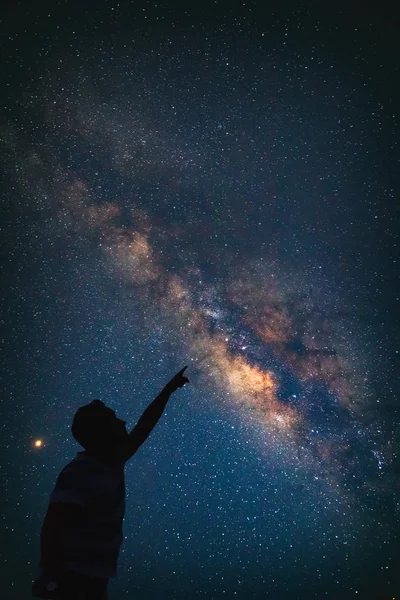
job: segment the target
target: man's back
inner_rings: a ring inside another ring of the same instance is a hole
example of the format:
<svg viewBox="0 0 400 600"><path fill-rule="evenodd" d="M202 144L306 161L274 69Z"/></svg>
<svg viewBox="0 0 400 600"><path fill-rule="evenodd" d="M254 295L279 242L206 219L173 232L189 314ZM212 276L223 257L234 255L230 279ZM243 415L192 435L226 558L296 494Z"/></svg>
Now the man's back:
<svg viewBox="0 0 400 600"><path fill-rule="evenodd" d="M63 546L65 561L65 568L89 575L104 578L116 576L117 561L122 540L122 525L125 508L125 496L124 473L123 465L113 468L107 466L83 452L79 452L76 457L62 470L57 480L56 485L50 497L50 503L67 502L81 506L84 510L84 518L79 520L74 526L65 529L63 538Z"/></svg>

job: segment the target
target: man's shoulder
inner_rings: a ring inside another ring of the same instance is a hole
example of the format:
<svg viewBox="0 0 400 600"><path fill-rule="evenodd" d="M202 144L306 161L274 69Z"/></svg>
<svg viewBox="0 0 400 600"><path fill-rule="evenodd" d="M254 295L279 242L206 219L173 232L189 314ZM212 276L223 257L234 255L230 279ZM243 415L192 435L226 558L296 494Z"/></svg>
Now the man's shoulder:
<svg viewBox="0 0 400 600"><path fill-rule="evenodd" d="M102 472L101 465L97 464L86 455L82 453L78 453L72 460L63 467L58 476L58 480L63 479L77 478L78 479L92 475L98 474Z"/></svg>
<svg viewBox="0 0 400 600"><path fill-rule="evenodd" d="M102 471L108 467L84 452L78 452L76 456L63 468L66 469L81 470Z"/></svg>
<svg viewBox="0 0 400 600"><path fill-rule="evenodd" d="M103 473L101 466L92 461L89 457L82 453L78 453L76 457L64 466L57 478L56 483L50 498L50 502L64 502L84 505L89 495L100 485L100 481L103 477Z"/></svg>
<svg viewBox="0 0 400 600"><path fill-rule="evenodd" d="M62 469L57 479L58 483L61 481L75 481L77 482L103 480L113 480L117 477L120 478L124 471L124 464L116 465L116 468L111 468L98 460L83 452L78 452L76 456Z"/></svg>

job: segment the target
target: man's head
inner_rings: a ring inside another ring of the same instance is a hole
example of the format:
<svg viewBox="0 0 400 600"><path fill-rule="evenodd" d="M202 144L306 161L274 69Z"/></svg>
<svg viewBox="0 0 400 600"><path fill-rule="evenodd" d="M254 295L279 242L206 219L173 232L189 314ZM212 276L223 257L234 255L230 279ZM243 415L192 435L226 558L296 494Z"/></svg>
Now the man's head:
<svg viewBox="0 0 400 600"><path fill-rule="evenodd" d="M87 450L101 451L110 450L116 446L121 440L127 436L126 423L117 417L114 411L108 407L101 401L97 399L78 409L74 416L73 422L71 428L72 434L76 441Z"/></svg>

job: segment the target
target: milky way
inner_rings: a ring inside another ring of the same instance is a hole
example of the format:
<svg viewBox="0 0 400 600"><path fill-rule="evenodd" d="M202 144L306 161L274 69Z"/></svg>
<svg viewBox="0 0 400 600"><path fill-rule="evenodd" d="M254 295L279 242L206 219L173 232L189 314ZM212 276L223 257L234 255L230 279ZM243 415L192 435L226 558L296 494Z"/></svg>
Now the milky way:
<svg viewBox="0 0 400 600"><path fill-rule="evenodd" d="M358 471L366 452L375 466L377 478L382 463L389 460L379 435L379 421L366 423L362 416L370 410L376 400L370 389L365 364L366 359L358 329L352 331L351 312L346 313L347 298L343 298L322 275L297 272L276 260L260 257L246 261L237 259L230 265L229 249L216 247L212 240L212 231L218 231L218 223L211 223L211 228L204 236L205 245L210 244L210 251L226 268L225 275L211 282L205 282L201 267L179 255L191 232L174 223L154 222L146 208L146 199L137 199L131 192L118 201L107 201L99 187L53 159L58 149L45 145L45 153L31 152L21 162L20 170L24 173L23 186L38 186L46 204L40 209L49 211L50 228L63 229L67 236L71 230L84 237L91 237L103 255L102 269L112 278L133 289L142 308L145 321L153 312L162 314L167 330L178 330L199 377L210 380L231 401L260 422L265 428L265 434L293 452L292 443L298 450L291 460L297 460L301 448L304 467L310 468L310 461L317 461L312 467L325 477L347 481ZM89 155L94 155L99 148L107 148L106 168L122 177L121 185L128 186L139 177L170 180L179 168L179 149L172 158L164 147L169 141L157 139L150 129L140 126L136 118L123 132L120 117L116 120L92 106L90 116L83 117L78 103L77 109L67 108L68 119L61 118L67 107L59 106L57 128L72 147L84 138ZM290 377L296 393L286 395L280 380ZM364 444L357 441L355 432L360 428L367 432ZM172 271L167 268L176 252L180 267ZM55 118L50 105L47 126L54 125ZM136 157L129 174L126 163ZM142 153L137 151L138 137L143 147ZM91 171L90 175L95 180L101 173Z"/></svg>

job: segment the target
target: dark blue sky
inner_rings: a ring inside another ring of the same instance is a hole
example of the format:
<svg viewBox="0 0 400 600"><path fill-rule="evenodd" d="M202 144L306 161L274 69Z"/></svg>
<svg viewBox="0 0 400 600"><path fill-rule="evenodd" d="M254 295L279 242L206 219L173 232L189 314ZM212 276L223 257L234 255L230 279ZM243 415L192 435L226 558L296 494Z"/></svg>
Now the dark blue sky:
<svg viewBox="0 0 400 600"><path fill-rule="evenodd" d="M397 598L400 593L398 546L399 348L399 149L399 47L395 24L384 4L370 8L339 3L325 10L313 3L271 5L255 2L202 3L192 7L173 3L41 2L39 7L13 1L3 24L1 128L3 325L4 329L2 490L3 594L7 600L27 598L38 560L40 527L57 473L79 450L68 431L76 408L98 396L131 425L176 371L187 363L191 383L172 398L159 425L127 467L127 507L124 543L118 578L110 584L110 598L182 599L193 598L372 600Z"/></svg>

